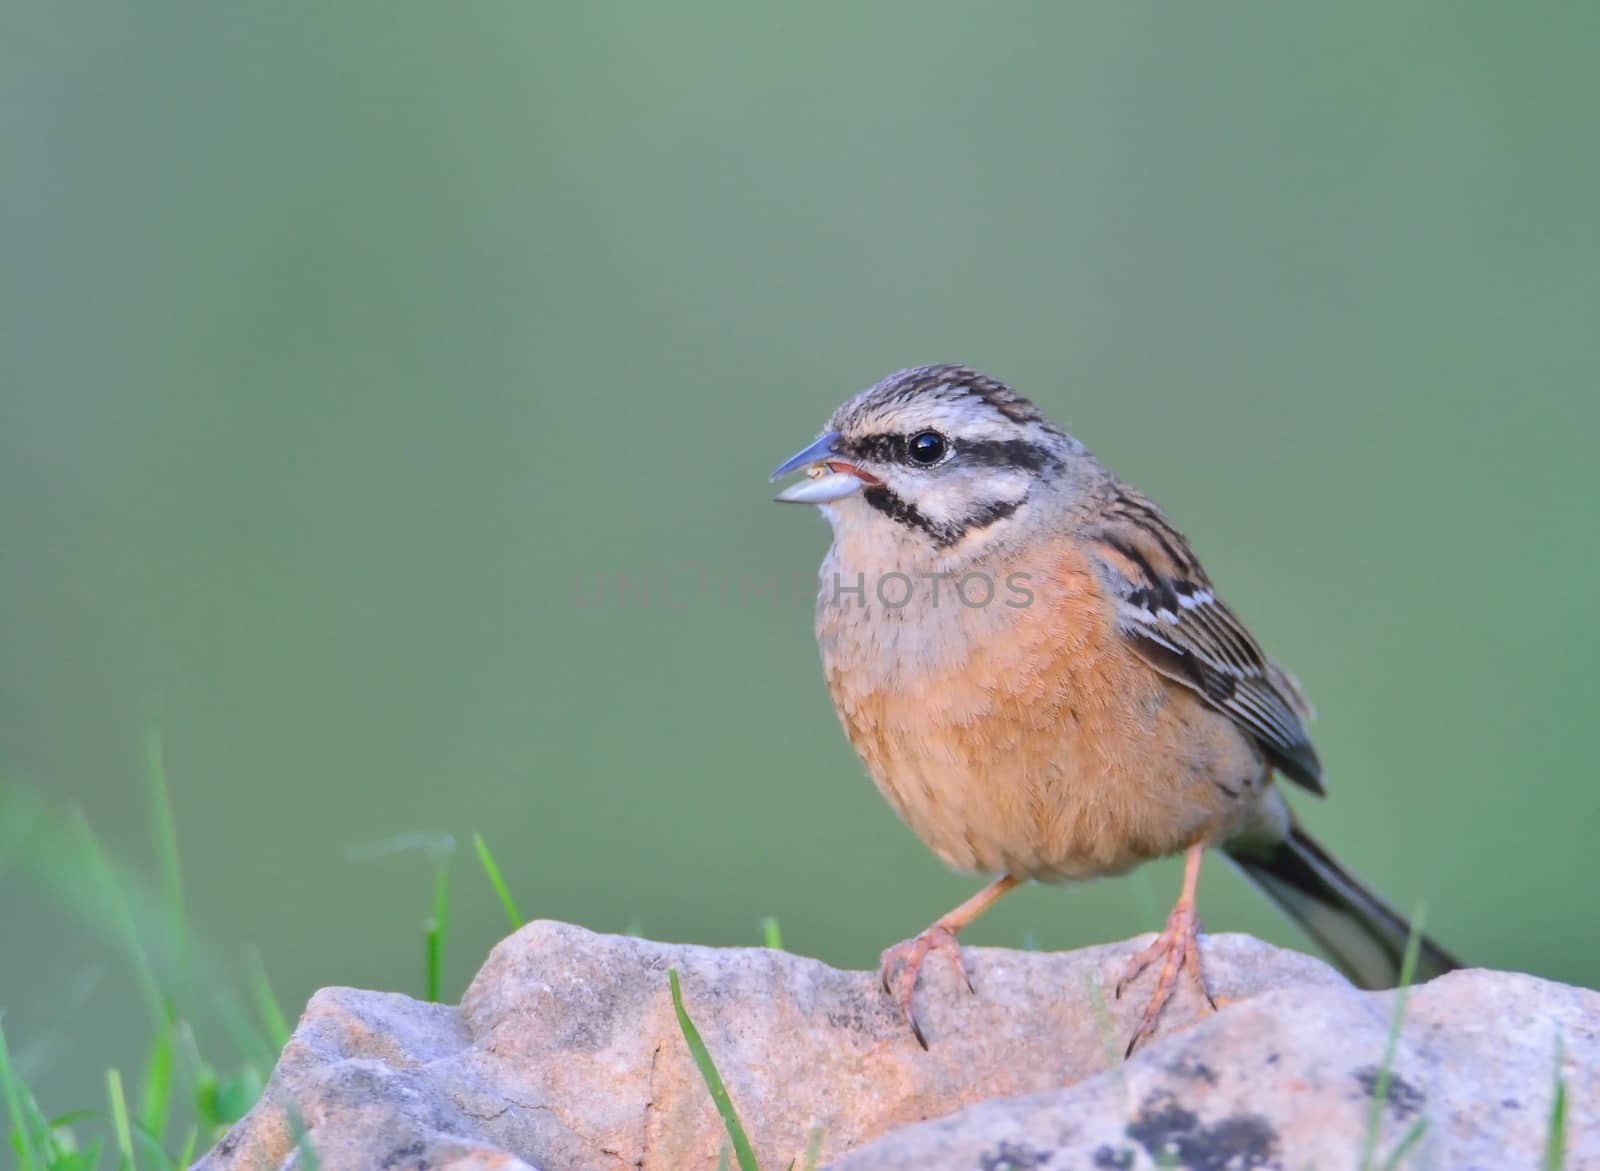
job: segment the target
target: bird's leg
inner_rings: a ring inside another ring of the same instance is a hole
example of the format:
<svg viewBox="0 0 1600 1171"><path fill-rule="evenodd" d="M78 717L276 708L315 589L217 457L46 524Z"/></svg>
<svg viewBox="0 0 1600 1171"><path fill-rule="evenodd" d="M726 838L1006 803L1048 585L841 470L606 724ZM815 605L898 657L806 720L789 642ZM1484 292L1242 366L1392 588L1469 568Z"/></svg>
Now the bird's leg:
<svg viewBox="0 0 1600 1171"><path fill-rule="evenodd" d="M1152 1031L1163 1009L1174 993L1180 970L1186 968L1213 1012L1216 1005L1205 985L1198 943L1200 924L1196 909L1196 892L1204 846L1197 844L1187 850L1182 890L1162 932L1151 945L1132 958L1116 989L1116 997L1120 998L1126 986L1157 960L1161 961L1156 987L1125 1052L1125 1056L1131 1055L1137 1043Z"/></svg>
<svg viewBox="0 0 1600 1171"><path fill-rule="evenodd" d="M975 920L1007 892L1019 884L1020 880L1008 875L997 879L913 938L889 948L881 955L880 976L885 992L894 996L918 1043L926 1050L928 1044L913 1011L913 999L921 966L932 950L944 950L956 971L970 991L973 987L962 961L955 934ZM898 989L891 986L891 972L899 964Z"/></svg>

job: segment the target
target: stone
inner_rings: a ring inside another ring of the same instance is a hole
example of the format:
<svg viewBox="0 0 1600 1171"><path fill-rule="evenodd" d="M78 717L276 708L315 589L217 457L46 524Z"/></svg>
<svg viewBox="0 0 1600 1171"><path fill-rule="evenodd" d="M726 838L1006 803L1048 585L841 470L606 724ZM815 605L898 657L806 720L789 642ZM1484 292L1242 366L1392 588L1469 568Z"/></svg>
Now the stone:
<svg viewBox="0 0 1600 1171"><path fill-rule="evenodd" d="M1046 1093L983 1103L930 1122L901 1129L838 1160L835 1171L889 1168L982 1168L986 1171L1113 1171L1162 1166L1211 1171L1298 1171L1302 1168L1360 1168L1372 1118L1378 1122L1372 1167L1380 1167L1410 1139L1401 1167L1485 1171L1543 1167L1556 1070L1557 1035L1563 1038L1562 1070L1568 1092L1567 1171L1600 1168L1600 1065L1600 994L1516 974L1469 970L1446 975L1410 992L1383 1105L1374 1102L1396 995L1325 986L1277 991L1229 1008L1109 1071Z"/></svg>
<svg viewBox="0 0 1600 1171"><path fill-rule="evenodd" d="M308 1147L324 1171L442 1167L548 1171L714 1169L726 1135L676 1022L666 972L677 969L686 1006L715 1059L764 1169L804 1168L809 1144L841 1171L897 1167L1125 1171L1176 1154L1175 1166L1214 1169L1356 1166L1387 1034L1392 994L1359 993L1321 962L1236 934L1203 939L1208 979L1222 1011L1212 1015L1186 980L1154 1036L1125 1064L1120 1057L1154 977L1146 974L1121 1002L1107 994L1123 964L1151 937L1063 954L964 948L976 995L935 955L925 968L918 1004L931 1049L919 1048L872 973L845 972L778 950L704 948L593 934L568 924L533 922L495 948L458 1007L419 1003L397 995L330 988L313 996L258 1105L199 1163L207 1171L301 1166ZM1437 1168L1536 1166L1553 1082L1555 1030L1565 1037L1571 1122L1569 1169L1600 1161L1600 1134L1590 1129L1600 1054L1600 995L1517 975L1468 971L1412 991L1384 1113L1379 1152L1386 1155L1418 1118L1428 1120L1415 1152ZM1472 1163L1490 1149L1506 1161Z"/></svg>

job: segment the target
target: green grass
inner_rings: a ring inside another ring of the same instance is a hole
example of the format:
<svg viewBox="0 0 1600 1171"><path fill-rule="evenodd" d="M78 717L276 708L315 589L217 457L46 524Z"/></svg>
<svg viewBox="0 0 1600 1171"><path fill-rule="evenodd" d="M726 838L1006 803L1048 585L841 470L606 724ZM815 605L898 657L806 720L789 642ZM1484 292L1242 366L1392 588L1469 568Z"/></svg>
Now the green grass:
<svg viewBox="0 0 1600 1171"><path fill-rule="evenodd" d="M57 812L24 790L0 785L0 838L7 863L18 856L38 870L67 905L124 951L150 1020L153 1038L138 1088L136 1113L120 1070L105 1070L107 1107L48 1120L13 1063L4 1031L0 1026L0 1093L20 1171L94 1171L108 1152L117 1171L178 1171L191 1163L201 1141L212 1144L256 1103L275 1055L289 1039L290 1028L258 950L246 949L243 965L249 1012L227 995L215 1005L229 1021L236 1064L225 1074L203 1053L193 1021L192 989L216 985L217 967L195 943L187 919L177 838L159 733L151 731L145 746L148 816L160 876L153 888L105 852L81 811ZM412 852L421 853L433 869L431 915L423 922L424 996L437 1002L443 995L443 966L450 919L453 839L446 835L402 835L351 853L359 861ZM684 1008L675 971L670 985L681 1028L726 1126L740 1171L757 1171L753 1153L710 1055ZM525 921L482 834L473 834L474 853L513 930ZM302 1167L315 1171L318 1163L301 1119L291 1118ZM782 948L778 921L767 917L760 924L766 947ZM803 1167L814 1168L822 1138L813 1134ZM193 1119L176 1146L169 1146L179 1115ZM38 841L25 855L11 845Z"/></svg>
<svg viewBox="0 0 1600 1171"><path fill-rule="evenodd" d="M455 838L445 833L425 834L412 833L395 836L348 852L353 861L368 862L397 855L420 854L433 868L433 895L430 916L423 922L423 945L424 997L431 1002L440 1002L443 989L443 964L450 916L450 872L456 849Z"/></svg>
<svg viewBox="0 0 1600 1171"><path fill-rule="evenodd" d="M226 964L194 944L182 891L182 868L158 733L150 732L145 745L146 805L159 878L153 884L108 855L80 810L56 810L26 790L0 783L0 838L7 862L23 865L63 907L123 952L150 1025L151 1041L137 1079L129 1082L119 1069L105 1070L106 1108L78 1111L52 1119L44 1115L0 1034L0 1095L4 1098L11 1145L23 1171L92 1171L106 1155L117 1169L166 1171L187 1166L201 1142L214 1142L256 1102L287 1027L257 955L252 969L256 1017L233 996Z"/></svg>
<svg viewBox="0 0 1600 1171"><path fill-rule="evenodd" d="M23 1108L23 1097L26 1091L13 1071L3 1022L0 1018L0 1093L4 1097L11 1129L10 1136L18 1154L20 1167L25 1171L34 1171L39 1165L34 1153L34 1136Z"/></svg>
<svg viewBox="0 0 1600 1171"><path fill-rule="evenodd" d="M1553 1087L1550 1110L1547 1123L1547 1135L1542 1165L1543 1171L1560 1171L1565 1165L1567 1126L1567 1091L1563 1068L1564 1060L1564 1046L1562 1037L1558 1032L1555 1048Z"/></svg>
<svg viewBox="0 0 1600 1171"><path fill-rule="evenodd" d="M311 1142L308 1129L299 1111L291 1105L289 1109L289 1121L294 1137L300 1165L306 1171L320 1171L320 1160Z"/></svg>
<svg viewBox="0 0 1600 1171"><path fill-rule="evenodd" d="M279 1051L287 1044L290 1034L289 1025L274 991L258 948L252 945L246 948L246 959L252 996L257 1014L267 1032L270 1044Z"/></svg>
<svg viewBox="0 0 1600 1171"><path fill-rule="evenodd" d="M1382 1121L1393 1079L1393 1066L1401 1035L1406 1005L1415 976L1425 916L1425 907L1419 904L1411 919L1410 931L1402 959L1401 971L1383 1055L1373 1087L1363 1141L1360 1171L1372 1171L1378 1148ZM1417 1118L1381 1166L1381 1171L1394 1171L1425 1134L1428 1122L1426 1114Z"/></svg>
<svg viewBox="0 0 1600 1171"><path fill-rule="evenodd" d="M519 929L525 922L493 857L487 844L481 834L474 832L472 836L476 855L491 887L503 908L512 931Z"/></svg>
<svg viewBox="0 0 1600 1171"><path fill-rule="evenodd" d="M138 1124L146 1134L155 1135L166 1133L174 1090L173 1081L175 1054L171 1027L159 1030L147 1060Z"/></svg>
<svg viewBox="0 0 1600 1171"><path fill-rule="evenodd" d="M718 1171L728 1169L730 1152L738 1163L739 1171L760 1171L752 1146L712 1055L685 1006L676 969L668 969L669 990L680 1031L723 1124L728 1139L719 1152ZM791 1160L785 1171L795 1171L797 1164L805 1171L813 1171L820 1159L823 1131L815 1126L808 1135L803 1161ZM772 948L782 945L773 941L776 931L776 920L769 917L762 922L766 937L765 947Z"/></svg>
<svg viewBox="0 0 1600 1171"><path fill-rule="evenodd" d="M113 1133L116 1144L118 1171L135 1171L136 1163L134 1154L132 1134L120 1072L113 1067L107 1071L107 1087L113 1123Z"/></svg>
<svg viewBox="0 0 1600 1171"><path fill-rule="evenodd" d="M13 1059L0 1013L0 1097L19 1171L96 1171L107 1154L117 1171L177 1171L190 1165L201 1143L212 1144L258 1100L276 1054L289 1039L290 1028L258 950L248 948L243 957L245 998L234 998L222 966L195 940L188 924L175 826L158 733L152 731L145 745L148 816L159 870L153 887L105 852L80 810L56 811L26 791L0 784L0 865L24 861L80 917L123 949L151 1023L152 1039L134 1095L116 1068L105 1071L107 1108L46 1117ZM1419 906L1406 947L1391 1020L1368 1111L1359 1164L1361 1171L1397 1171L1427 1133L1427 1116L1417 1118L1380 1163L1378 1149L1404 1017L1420 946L1423 912ZM456 845L448 835L412 834L352 852L356 859L419 851L433 867L431 913L422 926L424 958L422 994L440 1001L451 905L451 867ZM689 1014L675 969L667 977L677 1024L727 1134L718 1165L759 1171L754 1149L709 1049ZM1565 1164L1568 1097L1558 1037L1543 1171L1561 1171ZM482 834L471 835L477 861L512 930L525 921ZM1086 991L1095 1006L1109 1066L1121 1072L1103 994L1094 985ZM316 1171L319 1164L302 1121L294 1117L292 1124L302 1167ZM224 1041L208 1033L205 1052L195 1023L204 1008L221 1022ZM784 941L776 918L759 921L764 947L781 950ZM820 1155L822 1134L812 1131L801 1168L812 1171ZM229 1054L223 1070L204 1054L219 1051ZM209 1000L196 1000L197 988L209 988Z"/></svg>
<svg viewBox="0 0 1600 1171"><path fill-rule="evenodd" d="M763 936L764 946L770 949L777 950L783 950L783 940L780 926L778 920L774 917L768 916L759 921Z"/></svg>
<svg viewBox="0 0 1600 1171"><path fill-rule="evenodd" d="M760 1171L754 1152L724 1083L709 1051L685 1007L676 969L668 969L669 985L674 1009L681 1032L727 1132L740 1171Z"/></svg>
<svg viewBox="0 0 1600 1171"><path fill-rule="evenodd" d="M435 874L433 914L425 925L426 947L426 997L430 1002L439 1003L442 999L442 977L443 958L449 918L449 868L447 859L439 863Z"/></svg>
<svg viewBox="0 0 1600 1171"><path fill-rule="evenodd" d="M11 1126L9 1142L17 1157L20 1171L92 1171L99 1163L103 1139L96 1137L80 1148L70 1126L82 1119L94 1117L94 1112L85 1111L53 1121L46 1119L28 1087L17 1074L11 1059L2 1021L0 1024L0 1097L4 1097Z"/></svg>
<svg viewBox="0 0 1600 1171"><path fill-rule="evenodd" d="M122 883L104 854L94 833L82 811L74 809L71 816L71 832L76 836L82 873L101 898L125 946L153 1026L158 1028L172 1021L169 1003L164 994L142 934L137 924Z"/></svg>
<svg viewBox="0 0 1600 1171"><path fill-rule="evenodd" d="M181 862L170 791L165 768L164 740L158 726L147 729L145 740L144 774L147 793L147 805L160 873L160 900L168 916L168 924L175 951L175 968L180 974L188 971L189 934Z"/></svg>

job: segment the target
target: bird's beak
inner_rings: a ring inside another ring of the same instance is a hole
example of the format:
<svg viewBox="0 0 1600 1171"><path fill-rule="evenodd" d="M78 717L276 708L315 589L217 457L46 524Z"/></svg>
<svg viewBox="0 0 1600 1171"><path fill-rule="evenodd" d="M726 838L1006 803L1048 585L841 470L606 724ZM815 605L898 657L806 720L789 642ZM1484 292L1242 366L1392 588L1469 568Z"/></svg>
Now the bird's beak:
<svg viewBox="0 0 1600 1171"><path fill-rule="evenodd" d="M769 482L800 469L805 468L808 478L786 488L774 498L776 502L822 504L841 499L860 490L867 485L879 483L877 478L840 458L836 446L840 436L837 431L826 433L775 469L769 478Z"/></svg>

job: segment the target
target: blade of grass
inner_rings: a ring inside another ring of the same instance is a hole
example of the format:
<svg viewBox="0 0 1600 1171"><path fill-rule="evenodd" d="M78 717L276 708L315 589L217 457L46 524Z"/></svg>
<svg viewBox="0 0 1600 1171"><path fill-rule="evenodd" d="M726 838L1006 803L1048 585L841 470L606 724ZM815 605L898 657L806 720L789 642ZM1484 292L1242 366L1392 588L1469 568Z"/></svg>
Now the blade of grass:
<svg viewBox="0 0 1600 1171"><path fill-rule="evenodd" d="M349 850L349 856L355 861L367 861L402 853L419 851L434 864L434 889L432 915L424 924L425 993L428 1000L438 1002L441 994L443 957L448 928L449 896L449 870L456 846L455 839L448 834L408 833L394 836L374 844Z"/></svg>
<svg viewBox="0 0 1600 1171"><path fill-rule="evenodd" d="M21 1171L38 1171L32 1134L26 1122L22 1104L24 1090L14 1073L11 1063L2 1020L0 1020L0 1093L3 1093L12 1130L19 1153Z"/></svg>
<svg viewBox="0 0 1600 1171"><path fill-rule="evenodd" d="M57 1131L66 1129L74 1126L81 1122L104 1117L103 1112L91 1109L79 1109L46 1120L45 1127L50 1131Z"/></svg>
<svg viewBox="0 0 1600 1171"><path fill-rule="evenodd" d="M73 808L71 823L82 847L84 861L108 906L112 917L132 960L137 981L154 1025L158 1028L168 1027L175 1023L169 1002L162 991L149 955L131 911L105 854L81 809Z"/></svg>
<svg viewBox="0 0 1600 1171"><path fill-rule="evenodd" d="M194 1156L199 1136L198 1126L191 1126L176 1162L177 1167L181 1169L191 1167L194 1161Z"/></svg>
<svg viewBox="0 0 1600 1171"><path fill-rule="evenodd" d="M495 861L481 833L474 832L472 836L475 851L481 866L489 882L500 902L513 931L519 929L525 922L518 909Z"/></svg>
<svg viewBox="0 0 1600 1171"><path fill-rule="evenodd" d="M148 898L148 894L125 873L119 873L112 865L80 808L73 808L71 826L82 852L83 862L107 907L112 929L119 933L132 959L138 983L155 1027L170 1029L178 1027L175 1003L163 990L136 916L125 891ZM218 990L211 998L220 1018L241 1050L247 1053L262 1055L269 1061L274 1057L259 1034L229 996ZM223 988L219 978L207 982L216 989ZM177 946L171 940L159 941L171 950ZM174 953L166 957L175 965ZM147 924L152 921L147 912L144 920Z"/></svg>
<svg viewBox="0 0 1600 1171"><path fill-rule="evenodd" d="M1401 1161L1420 1141L1427 1130L1428 1119L1425 1115L1416 1119L1384 1163L1382 1171L1397 1171Z"/></svg>
<svg viewBox="0 0 1600 1171"><path fill-rule="evenodd" d="M93 930L106 935L128 954L138 987L159 1037L165 1034L173 1051L170 1059L155 1051L145 1075L136 1133L158 1130L169 1121L176 1082L183 1080L192 1094L197 1116L213 1122L207 1106L216 1106L218 1082L196 1049L186 1024L179 1019L179 1000L164 978L167 974L189 989L205 988L205 997L241 1052L258 1064L270 1064L276 1052L226 989L230 981L212 953L201 951L187 931L171 815L156 741L149 745L151 816L165 870L164 889L158 889L104 851L80 809L57 811L28 791L0 782L0 835L9 844L19 826L32 831L16 841L19 860ZM42 1166L54 1168L57 1147L83 1166L83 1153L59 1142L28 1094L21 1099L25 1122L37 1113L37 1125L28 1130L35 1148L46 1153ZM251 1085L260 1086L261 1077L254 1073Z"/></svg>
<svg viewBox="0 0 1600 1171"><path fill-rule="evenodd" d="M1554 1081L1552 1100L1547 1126L1547 1137L1542 1163L1543 1171L1562 1171L1565 1165L1567 1096L1563 1067L1564 1057L1564 1045L1562 1035L1558 1032L1556 1039Z"/></svg>
<svg viewBox="0 0 1600 1171"><path fill-rule="evenodd" d="M104 1139L97 1136L82 1148L64 1147L56 1153L50 1167L50 1171L95 1171L100 1165L101 1154L104 1147Z"/></svg>
<svg viewBox="0 0 1600 1171"><path fill-rule="evenodd" d="M165 771L163 738L159 726L152 725L146 732L144 748L144 772L147 786L152 838L155 844L160 870L160 890L175 953L175 970L185 979L189 973L189 936L181 866L170 789Z"/></svg>
<svg viewBox="0 0 1600 1171"><path fill-rule="evenodd" d="M190 1044L182 1051L191 1058L189 1072L201 1117L207 1117L207 1104L217 1084L214 1075L200 1058L190 1030L179 1021L174 1003L164 992L124 888L139 894L140 887L117 874L80 809L74 809L71 824L83 853L84 864L99 887L114 926L131 955L137 978L156 1028L186 1033ZM241 1050L248 1054L264 1054L269 1064L273 1056L258 1032L228 996L219 992L211 998L219 1016ZM220 980L213 985L220 989Z"/></svg>
<svg viewBox="0 0 1600 1171"><path fill-rule="evenodd" d="M190 1091L196 1117L206 1134L216 1133L221 1123L216 1107L217 1093L217 1074L201 1054L190 1026L185 1022L180 1022L177 1031L177 1043L183 1054L190 1081Z"/></svg>
<svg viewBox="0 0 1600 1171"><path fill-rule="evenodd" d="M298 1109L291 1104L288 1112L290 1124L295 1141L299 1159L297 1171L320 1171L320 1163L309 1137L308 1129Z"/></svg>
<svg viewBox="0 0 1600 1171"><path fill-rule="evenodd" d="M175 1051L170 1028L162 1028L152 1046L146 1068L142 1090L139 1117L140 1126L159 1143L164 1137L168 1119L173 1087L173 1072Z"/></svg>
<svg viewBox="0 0 1600 1171"><path fill-rule="evenodd" d="M815 1171L819 1165L824 1134L823 1126L819 1125L814 1125L809 1134L803 1164L803 1171Z"/></svg>
<svg viewBox="0 0 1600 1171"><path fill-rule="evenodd" d="M246 959L250 983L258 1017L267 1032L270 1041L280 1052L290 1039L290 1029L279 1002L272 987L259 949L253 945L246 949Z"/></svg>
<svg viewBox="0 0 1600 1171"><path fill-rule="evenodd" d="M442 932L436 920L429 919L425 927L425 959L426 969L425 984L425 999L432 1003L441 1003L442 965L443 941Z"/></svg>
<svg viewBox="0 0 1600 1171"><path fill-rule="evenodd" d="M93 931L107 937L128 954L142 999L156 1028L172 1022L178 1006L159 973L178 971L177 948L171 936L170 918L160 893L135 870L104 852L79 808L57 811L29 791L0 782L0 836L10 841L13 826L32 825L32 833L17 842L21 865ZM227 990L231 982L214 955L200 950L191 936L187 986L200 989L237 1046L254 1059L269 1061L276 1055Z"/></svg>
<svg viewBox="0 0 1600 1171"><path fill-rule="evenodd" d="M772 916L766 916L759 922L763 933L764 946L769 949L778 950L783 950L783 943L780 925L778 919Z"/></svg>
<svg viewBox="0 0 1600 1171"><path fill-rule="evenodd" d="M119 1171L136 1171L128 1112L123 1090L122 1080L118 1070L112 1068L107 1070L107 1085L118 1157Z"/></svg>
<svg viewBox="0 0 1600 1171"><path fill-rule="evenodd" d="M148 1158L153 1159L158 1167L165 1171L186 1171L177 1164L173 1157L157 1139L145 1131L136 1120L132 1124L131 1132L134 1142L142 1148Z"/></svg>
<svg viewBox="0 0 1600 1171"><path fill-rule="evenodd" d="M147 729L144 746L144 770L148 792L151 830L160 868L159 908L166 925L169 972L180 994L187 990L195 979L192 937L189 929L181 863L170 786L166 773L164 741L160 726L154 723ZM214 995L213 1000L223 1021L240 1049L270 1063L274 1056L230 996ZM164 1101L159 1120L142 1115L146 1129L159 1138L164 1137L166 1112ZM163 996L169 1022L167 1037L176 1016L178 997ZM130 916L129 932L137 933ZM272 1022L263 1020L270 1030Z"/></svg>
<svg viewBox="0 0 1600 1171"><path fill-rule="evenodd" d="M684 1006L678 975L675 969L669 969L669 985L675 1013L682 1034L728 1134L740 1171L760 1171L754 1152L723 1081L716 1068L713 1058Z"/></svg>
<svg viewBox="0 0 1600 1171"><path fill-rule="evenodd" d="M41 1166L49 1171L55 1171L64 1154L70 1153L72 1149L70 1142L64 1142L50 1121L43 1113L25 1080L18 1080L25 1126L33 1136L33 1140L41 1160Z"/></svg>
<svg viewBox="0 0 1600 1171"><path fill-rule="evenodd" d="M442 973L443 955L448 924L449 902L449 865L447 857L439 863L435 876L433 914L426 926L426 968L427 998L430 1002L439 1003L442 997Z"/></svg>
<svg viewBox="0 0 1600 1171"><path fill-rule="evenodd" d="M1393 1076L1393 1066L1401 1033L1406 1003L1415 974L1426 908L1420 903L1412 917L1409 934L1403 955L1399 983L1396 990L1394 1007L1382 1059L1372 1090L1360 1165L1361 1171L1371 1171L1379 1140L1383 1116Z"/></svg>
<svg viewBox="0 0 1600 1171"><path fill-rule="evenodd" d="M264 1090L265 1079L261 1070L251 1065L244 1065L233 1073L219 1079L215 1085L214 1111L221 1129L226 1129L243 1117L258 1100Z"/></svg>

